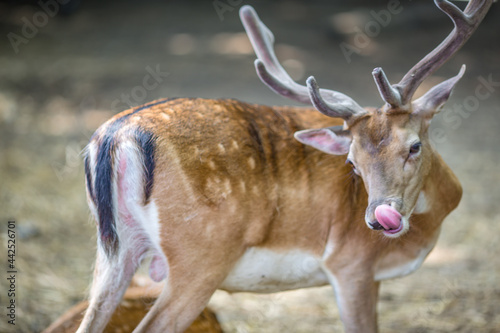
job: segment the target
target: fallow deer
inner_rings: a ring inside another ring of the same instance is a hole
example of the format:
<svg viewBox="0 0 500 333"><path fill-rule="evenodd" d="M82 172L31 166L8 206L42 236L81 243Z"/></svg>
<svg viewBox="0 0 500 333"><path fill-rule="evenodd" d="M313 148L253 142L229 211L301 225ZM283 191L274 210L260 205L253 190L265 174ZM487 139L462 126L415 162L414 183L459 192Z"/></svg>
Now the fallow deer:
<svg viewBox="0 0 500 333"><path fill-rule="evenodd" d="M183 332L199 314L217 289L264 293L332 284L346 332L377 332L376 304L380 281L409 274L420 266L435 244L444 218L458 205L462 192L459 181L431 145L427 131L432 118L441 109L466 69L464 65L456 76L437 85L421 97L411 101L417 87L459 49L473 33L491 6L492 0L472 0L463 12L448 1L436 0L436 5L452 19L455 27L446 39L412 68L398 84L391 85L381 68L376 68L372 73L385 105L379 108L362 108L350 97L335 91L320 89L312 76L304 87L294 82L278 62L273 50L274 37L250 6L241 7L240 15L258 58L255 62L258 75L272 90L295 101L312 104L314 108L272 107L231 100L213 100L190 98L164 99L125 111L113 117L95 132L84 156L88 203L98 226L98 250L89 306L78 332L102 332L142 259L151 257L150 274L155 281L165 280L163 292L134 332Z"/></svg>

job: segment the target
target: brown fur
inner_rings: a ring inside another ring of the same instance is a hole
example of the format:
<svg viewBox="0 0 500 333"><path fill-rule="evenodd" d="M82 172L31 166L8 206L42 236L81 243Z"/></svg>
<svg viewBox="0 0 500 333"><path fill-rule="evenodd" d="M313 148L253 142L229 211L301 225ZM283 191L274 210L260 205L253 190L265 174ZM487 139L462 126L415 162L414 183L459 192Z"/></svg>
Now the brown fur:
<svg viewBox="0 0 500 333"><path fill-rule="evenodd" d="M365 186L361 178L353 175L343 156L328 155L294 141L293 133L299 130L340 125L340 120L327 117L310 108L270 107L229 100L177 99L154 105L136 112L125 121L117 136L126 136L127 128L139 128L156 133L156 142L154 183L151 198L157 204L161 226L161 246L168 259L169 271L166 288L137 330L151 332L167 327L181 332L200 312L236 262L249 247L259 247L284 252L294 248L322 257L329 242L335 243L335 249L325 260L325 265L335 276L341 286L341 304L346 331L376 331L375 306L379 283L372 280L375 268L388 253L403 261L417 257L420 250L429 246L434 241L444 217L456 207L461 197L461 187L453 173L433 150L426 138L426 127L409 113L386 114L369 108L369 114L349 126L354 139L353 145L364 180L372 178L375 186ZM369 196L386 194L403 195L402 212L412 208L421 189L425 191L432 208L429 213L411 216L411 230L397 239L389 239L380 233L369 229L364 222ZM411 179L398 178L393 160L401 157L402 152L408 150L405 141L409 132L420 134L423 144L422 161ZM115 116L108 124L134 111L129 110ZM96 140L105 132L107 124L96 133ZM414 191L405 195L406 187Z"/></svg>

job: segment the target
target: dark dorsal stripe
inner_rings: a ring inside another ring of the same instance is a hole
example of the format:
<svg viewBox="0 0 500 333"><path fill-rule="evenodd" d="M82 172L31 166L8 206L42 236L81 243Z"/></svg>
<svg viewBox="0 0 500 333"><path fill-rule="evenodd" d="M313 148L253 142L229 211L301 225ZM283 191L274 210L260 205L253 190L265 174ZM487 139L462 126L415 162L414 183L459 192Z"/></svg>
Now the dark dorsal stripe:
<svg viewBox="0 0 500 333"><path fill-rule="evenodd" d="M143 110L148 109L154 106L168 102L175 99L169 98L141 106L129 113L113 121L105 130L101 135L98 150L94 186L101 240L107 254L112 255L116 253L119 245L115 227L112 187L114 175L114 164L117 145L116 133L132 115L134 115ZM144 172L145 184L144 191L145 195L144 202L148 203L152 191L154 170L155 166L154 156L155 150L155 138L153 134L143 129L135 129L131 135L139 145L144 163ZM91 182L91 178L87 177L87 182Z"/></svg>

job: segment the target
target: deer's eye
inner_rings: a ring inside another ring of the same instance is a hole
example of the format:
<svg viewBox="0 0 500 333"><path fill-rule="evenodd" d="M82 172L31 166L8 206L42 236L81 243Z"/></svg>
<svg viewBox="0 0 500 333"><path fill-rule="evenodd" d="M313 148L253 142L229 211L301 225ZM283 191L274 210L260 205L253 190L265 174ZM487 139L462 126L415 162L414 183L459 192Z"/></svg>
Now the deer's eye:
<svg viewBox="0 0 500 333"><path fill-rule="evenodd" d="M409 151L410 155L414 155L419 153L421 149L422 144L420 143L422 142L417 142L419 143L416 143L411 146Z"/></svg>
<svg viewBox="0 0 500 333"><path fill-rule="evenodd" d="M350 159L347 159L346 162L346 164L349 164L352 168L355 173L358 174L358 172L355 165L354 164Z"/></svg>

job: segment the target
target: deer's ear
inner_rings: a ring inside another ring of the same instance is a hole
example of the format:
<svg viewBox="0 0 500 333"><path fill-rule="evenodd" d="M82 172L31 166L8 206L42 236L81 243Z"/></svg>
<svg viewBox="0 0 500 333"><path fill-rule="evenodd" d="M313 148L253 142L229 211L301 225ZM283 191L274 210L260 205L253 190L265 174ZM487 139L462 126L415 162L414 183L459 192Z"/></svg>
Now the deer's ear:
<svg viewBox="0 0 500 333"><path fill-rule="evenodd" d="M352 139L351 132L347 130L343 130L342 126L338 126L334 127L331 127L319 129L304 130L296 132L294 135L295 139L304 144L308 145L328 154L337 155L343 155L348 153Z"/></svg>
<svg viewBox="0 0 500 333"><path fill-rule="evenodd" d="M421 115L426 118L431 118L440 111L449 98L455 85L462 77L465 72L465 65L462 65L460 72L456 76L445 81L435 86L424 95L413 102L412 103L413 113Z"/></svg>

